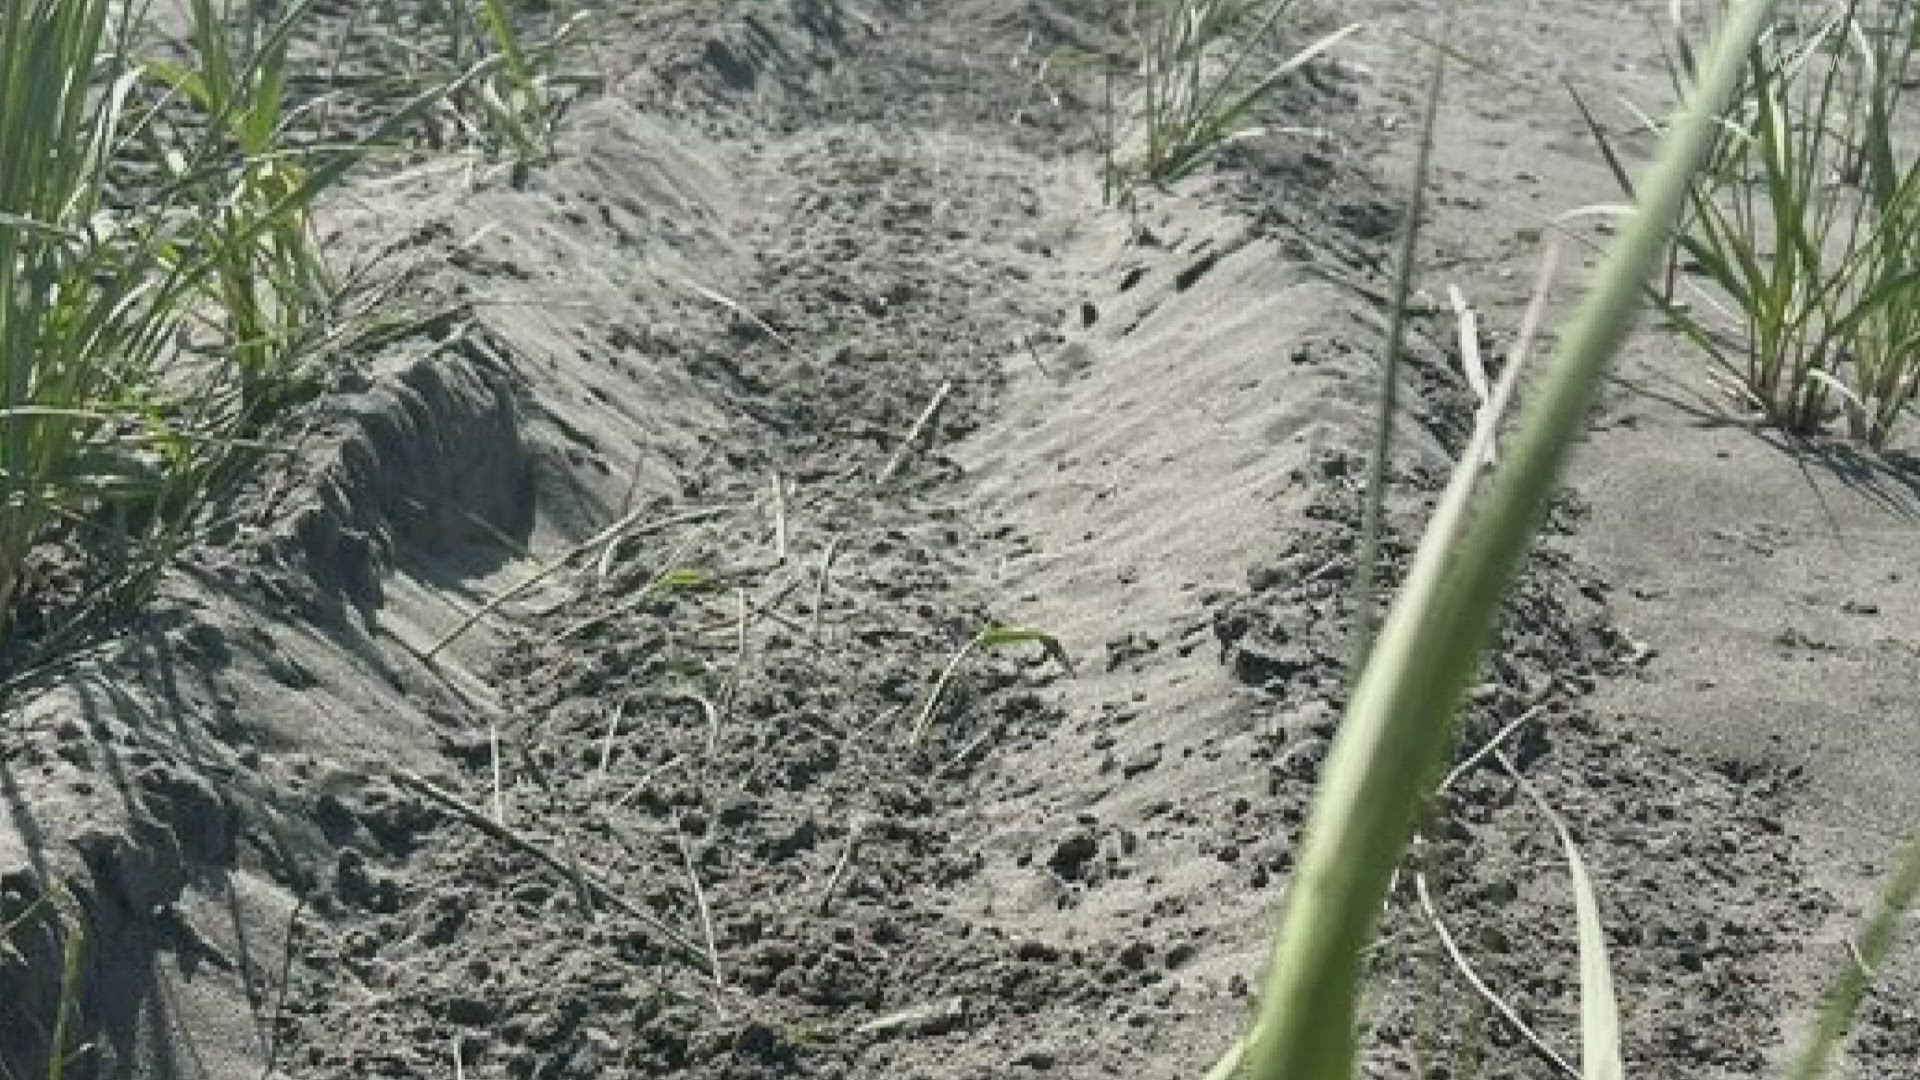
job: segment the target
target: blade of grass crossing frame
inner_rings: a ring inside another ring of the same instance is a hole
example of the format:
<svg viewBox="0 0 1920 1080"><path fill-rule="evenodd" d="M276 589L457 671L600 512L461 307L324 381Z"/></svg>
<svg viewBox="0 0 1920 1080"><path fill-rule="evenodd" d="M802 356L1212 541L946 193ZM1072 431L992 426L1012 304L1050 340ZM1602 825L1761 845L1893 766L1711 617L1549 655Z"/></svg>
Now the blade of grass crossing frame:
<svg viewBox="0 0 1920 1080"><path fill-rule="evenodd" d="M1584 297L1492 486L1457 547L1424 539L1399 598L1382 627L1325 765L1294 877L1290 883L1247 1060L1249 1075L1260 1080L1347 1080L1356 1062L1356 1001L1361 960L1424 788L1449 740L1453 714L1477 663L1505 589L1529 545L1608 362L1628 330L1697 169L1710 146L1721 108L1736 84L1747 47L1757 38L1773 8L1770 0L1749 0L1732 7L1686 111L1663 139L1658 158L1640 188L1643 201ZM1429 533L1454 523L1437 521Z"/></svg>

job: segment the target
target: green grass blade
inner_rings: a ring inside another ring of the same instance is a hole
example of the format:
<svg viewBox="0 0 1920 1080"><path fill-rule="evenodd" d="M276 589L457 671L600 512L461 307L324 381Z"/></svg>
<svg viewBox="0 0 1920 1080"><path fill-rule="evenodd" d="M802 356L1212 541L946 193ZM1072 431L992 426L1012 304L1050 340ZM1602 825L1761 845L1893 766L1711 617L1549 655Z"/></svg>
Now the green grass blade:
<svg viewBox="0 0 1920 1080"><path fill-rule="evenodd" d="M1615 150L1612 140L1572 81L1563 79L1563 85L1572 99L1588 131L1593 137L1605 163L1619 186L1629 198L1635 197L1634 184L1629 172Z"/></svg>
<svg viewBox="0 0 1920 1080"><path fill-rule="evenodd" d="M1621 1052L1619 1010L1607 953L1605 933L1599 914L1597 891L1566 822L1538 790L1516 770L1503 752L1495 754L1555 831L1567 863L1574 898L1579 962L1582 1040L1582 1080L1622 1080L1624 1073Z"/></svg>
<svg viewBox="0 0 1920 1080"><path fill-rule="evenodd" d="M481 8L484 21L496 49L505 59L508 70L517 85L525 85L533 79L533 71L521 46L510 14L506 9L505 0L482 0Z"/></svg>
<svg viewBox="0 0 1920 1080"><path fill-rule="evenodd" d="M1353 615L1349 681L1357 680L1372 650L1376 629L1376 587L1388 472L1391 461L1401 362L1404 351L1408 313L1416 269L1419 236L1424 217L1434 131L1443 88L1447 57L1443 49L1435 48L1423 113L1406 226L1396 264L1389 322L1374 429L1363 496L1362 517L1352 590Z"/></svg>
<svg viewBox="0 0 1920 1080"><path fill-rule="evenodd" d="M1830 988L1814 1030L1787 1075L1790 1080L1818 1080L1827 1073L1833 1050L1849 1031L1875 975L1895 941L1907 914L1920 896L1920 828L1912 832L1901 860L1891 877L1855 946L1856 954Z"/></svg>
<svg viewBox="0 0 1920 1080"><path fill-rule="evenodd" d="M64 1080L68 1066L78 1053L73 1049L75 1028L80 1024L79 1005L82 989L82 968L86 944L85 921L77 906L69 897L60 907L63 930L61 977L55 1021L49 1047L48 1080Z"/></svg>
<svg viewBox="0 0 1920 1080"><path fill-rule="evenodd" d="M1063 645L1054 635L1032 628L990 625L977 632L952 656L924 695L908 734L908 742L914 744L923 742L945 700L949 688L967 659L976 652L1029 643L1041 645L1048 655L1071 675L1075 670L1070 657Z"/></svg>
<svg viewBox="0 0 1920 1080"><path fill-rule="evenodd" d="M994 626L981 633L978 640L981 647L992 649L1021 644L1039 644L1050 658L1071 675L1075 673L1075 666L1060 640L1052 634L1031 628Z"/></svg>

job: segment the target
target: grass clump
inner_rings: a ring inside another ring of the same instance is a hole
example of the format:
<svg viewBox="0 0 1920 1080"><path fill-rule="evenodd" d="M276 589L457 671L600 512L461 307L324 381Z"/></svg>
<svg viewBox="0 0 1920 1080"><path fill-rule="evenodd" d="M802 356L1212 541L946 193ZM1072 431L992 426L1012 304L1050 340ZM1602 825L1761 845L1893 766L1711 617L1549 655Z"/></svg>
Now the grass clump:
<svg viewBox="0 0 1920 1080"><path fill-rule="evenodd" d="M315 240L309 208L314 191L304 190L311 173L298 157L282 152L289 136L286 97L288 38L314 0L294 2L262 36L236 32L229 11L216 8L212 0L190 0L192 62L147 58L140 70L189 106L192 127L168 123L172 115L163 110L135 128L150 159L159 163L172 203L189 213L182 219L186 234L162 246L168 265L194 281L232 372L241 410L250 417L274 411L277 396L298 390L301 381L289 365L306 353L301 338L321 327L338 289Z"/></svg>
<svg viewBox="0 0 1920 1080"><path fill-rule="evenodd" d="M475 96L494 131L509 150L514 161L522 166L544 162L552 157L558 124L569 99L557 91L553 78L561 56L580 39L588 25L588 13L576 12L563 19L543 41L528 45L521 42L505 0L482 0L483 20L499 62L477 82Z"/></svg>
<svg viewBox="0 0 1920 1080"><path fill-rule="evenodd" d="M138 600L203 520L209 497L258 460L278 418L315 391L322 361L352 335L337 317L340 293L312 234L311 208L356 162L464 80L409 99L357 144L296 153L285 98L288 41L314 0L292 2L263 27L210 0L189 0L190 33L180 56L143 57L139 6L96 0L20 0L0 10L0 637L6 666L17 670L51 653L96 616ZM18 636L22 600L51 575L77 584L84 597Z"/></svg>
<svg viewBox="0 0 1920 1080"><path fill-rule="evenodd" d="M1359 28L1352 23L1315 39L1269 67L1266 60L1272 37L1299 22L1305 5L1299 0L1136 0L1134 16L1141 82L1139 107L1123 146L1110 146L1106 180L1109 199L1143 183L1162 187L1194 174L1230 143L1262 131L1252 120L1257 106L1288 77Z"/></svg>
<svg viewBox="0 0 1920 1080"><path fill-rule="evenodd" d="M394 67L417 87L459 79L463 85L447 98L446 109L459 133L457 140L511 165L516 185L524 182L530 169L553 159L560 122L581 87L601 80L561 70L568 60L587 45L595 15L570 4L540 4L543 33L529 34L519 8L536 6L509 0L421 0L414 23L403 21L397 5L385 4L383 38L393 50ZM431 39L430 47L414 43L423 33Z"/></svg>
<svg viewBox="0 0 1920 1080"><path fill-rule="evenodd" d="M31 554L59 526L84 534L95 511L139 492L151 494L156 462L194 452L195 441L168 422L156 398L156 375L188 301L184 271L169 256L182 226L157 214L113 214L106 209L106 179L113 151L127 126L138 123L131 95L138 73L109 54L107 4L80 0L25 0L7 5L0 19L0 627L9 619L28 581Z"/></svg>
<svg viewBox="0 0 1920 1080"><path fill-rule="evenodd" d="M1738 88L1720 117L1706 167L1693 174L1677 239L1679 263L1703 280L1700 305L1674 303L1671 284L1662 298L1670 315L1732 381L1740 396L1773 423L1797 435L1813 434L1839 419L1848 435L1877 449L1885 446L1920 390L1920 148L1900 133L1914 121L1905 98L1914 81L1915 23L1911 0L1846 0L1814 7L1790 25L1772 27L1745 51ZM1676 6L1666 58L1673 84L1684 94L1698 81L1692 32ZM1584 101L1579 105L1619 183L1630 196L1634 190L1614 142Z"/></svg>

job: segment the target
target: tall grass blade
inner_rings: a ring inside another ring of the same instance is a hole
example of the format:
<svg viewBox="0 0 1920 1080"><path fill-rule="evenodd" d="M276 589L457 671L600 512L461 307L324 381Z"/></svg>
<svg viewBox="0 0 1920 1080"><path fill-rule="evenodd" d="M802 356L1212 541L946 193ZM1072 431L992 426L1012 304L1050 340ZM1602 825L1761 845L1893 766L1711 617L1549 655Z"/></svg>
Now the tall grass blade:
<svg viewBox="0 0 1920 1080"><path fill-rule="evenodd" d="M64 897L58 905L63 932L61 977L59 995L48 1058L48 1080L64 1080L69 1066L84 1049L74 1047L74 1032L80 1021L78 1005L81 993L82 966L86 943L85 920L72 897Z"/></svg>
<svg viewBox="0 0 1920 1080"><path fill-rule="evenodd" d="M1349 681L1357 680L1372 649L1375 630L1376 589L1387 482L1391 462L1401 363L1404 353L1408 310L1417 268L1418 242L1424 219L1434 131L1444 83L1446 54L1436 47L1424 105L1412 187L1408 200L1408 219L1400 247L1393 284L1390 315L1374 429L1363 498L1362 517L1352 593L1354 611Z"/></svg>

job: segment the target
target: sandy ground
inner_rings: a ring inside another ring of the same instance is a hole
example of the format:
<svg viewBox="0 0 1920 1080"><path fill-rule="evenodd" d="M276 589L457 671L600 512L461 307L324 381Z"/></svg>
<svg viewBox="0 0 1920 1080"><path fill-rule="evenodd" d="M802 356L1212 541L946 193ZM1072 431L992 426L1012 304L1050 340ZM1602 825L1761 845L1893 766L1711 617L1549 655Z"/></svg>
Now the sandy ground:
<svg viewBox="0 0 1920 1080"><path fill-rule="evenodd" d="M1379 303L1415 128L1423 7L1367 5L1374 27L1281 94L1261 135L1197 180L1123 210L1103 205L1095 154L1103 86L1072 61L1122 45L1102 2L711 0L620 8L591 56L607 87L571 110L559 160L524 179L437 152L386 167L328 208L329 241L342 263L406 275L410 330L342 364L292 467L246 494L231 533L193 553L152 613L10 708L0 747L0 923L0 1076L42 1076L58 979L62 888L85 910L87 1069L127 1077L1198 1076L1246 1018L1316 771L1344 699L1347 602L1364 438L1384 321ZM1636 1076L1753 1077L1778 1064L1919 802L1910 687L1920 614L1903 560L1920 492L1912 458L1785 443L1739 416L1672 334L1636 336L1526 574L1464 722L1463 756L1509 724L1520 769L1573 826L1599 883ZM1570 896L1554 835L1509 777L1480 766L1449 783L1384 926L1368 1020L1368 1075L1554 1076L1578 1056ZM1496 351L1513 336L1549 217L1615 196L1557 79L1658 102L1653 53L1618 4L1488 0L1456 32L1488 69L1456 69L1447 94L1424 287L1469 296ZM1402 558L1473 417L1450 315L1417 320L1396 463L1393 555ZM1870 1001L1845 1075L1920 1076L1910 948ZM930 706L929 689L973 634L996 622L1057 634L1073 670L1033 644L969 654ZM1435 918L1538 1040L1493 1013L1435 946ZM326 11L310 48L378 66L350 10ZM332 122L363 125L381 103L345 99Z"/></svg>

